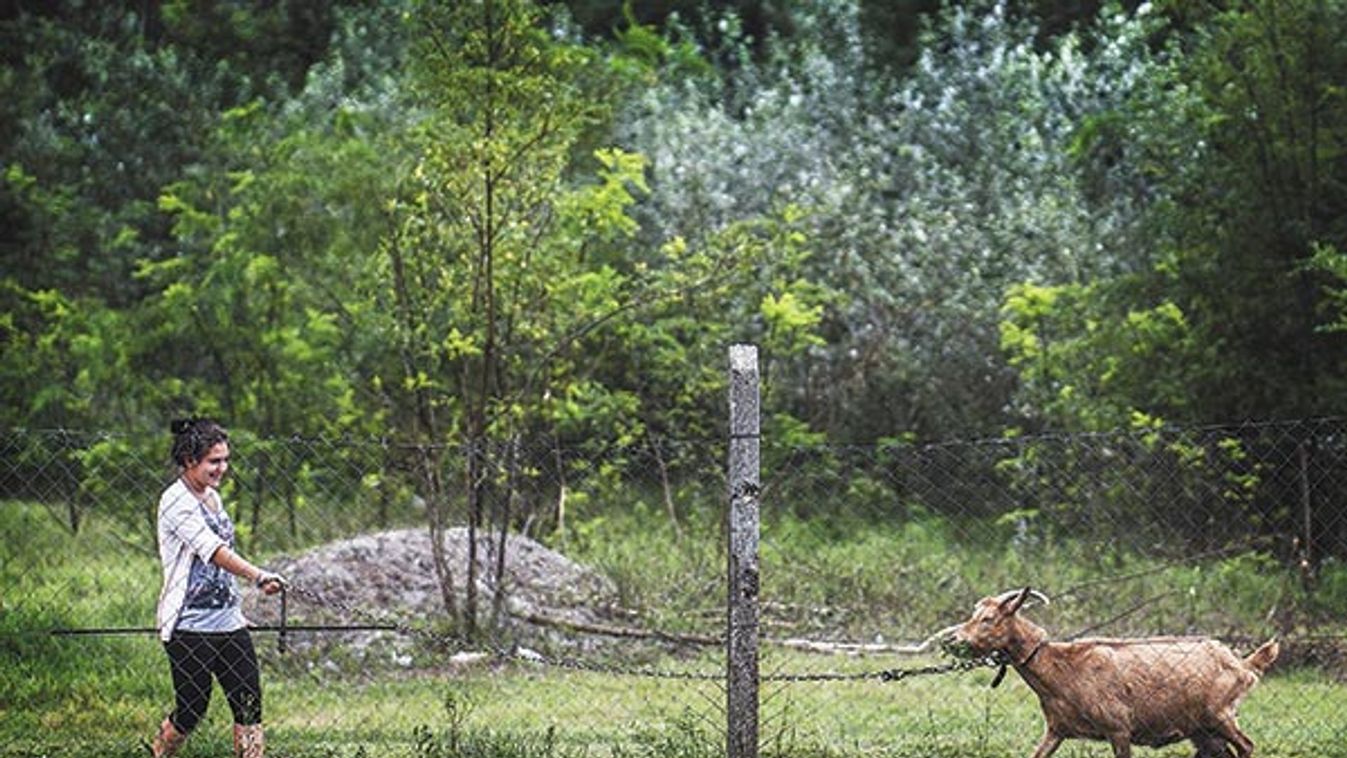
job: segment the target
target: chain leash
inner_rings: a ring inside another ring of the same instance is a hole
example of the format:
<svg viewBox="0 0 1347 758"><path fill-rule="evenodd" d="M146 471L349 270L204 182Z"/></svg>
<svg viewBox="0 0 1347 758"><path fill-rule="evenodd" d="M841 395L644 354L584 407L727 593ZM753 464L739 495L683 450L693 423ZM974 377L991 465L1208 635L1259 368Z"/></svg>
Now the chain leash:
<svg viewBox="0 0 1347 758"><path fill-rule="evenodd" d="M491 654L495 659L523 662L568 670L609 675L672 680L725 682L726 674L721 672L677 671L657 668L594 663L572 658L549 657L533 651L516 648L506 649L488 642ZM761 682L792 683L833 681L838 682L871 680L894 682L916 676L964 672L983 667L995 667L1000 664L993 655L980 658L955 660L949 663L908 668L896 668L877 671L850 673L794 673L766 674L759 677ZM445 649L462 648L462 638L454 635L439 634L370 612L343 601L327 598L315 591L290 583L287 590L319 606L337 610L371 623L387 627L405 636L421 640L434 648Z"/></svg>
<svg viewBox="0 0 1347 758"><path fill-rule="evenodd" d="M765 675L759 678L766 682L798 682L878 680L884 682L894 682L917 676L964 672L979 668L1000 666L998 662L992 655L980 658L955 660L945 664L937 664L908 668L896 668L877 671L846 674L839 673L785 674Z"/></svg>

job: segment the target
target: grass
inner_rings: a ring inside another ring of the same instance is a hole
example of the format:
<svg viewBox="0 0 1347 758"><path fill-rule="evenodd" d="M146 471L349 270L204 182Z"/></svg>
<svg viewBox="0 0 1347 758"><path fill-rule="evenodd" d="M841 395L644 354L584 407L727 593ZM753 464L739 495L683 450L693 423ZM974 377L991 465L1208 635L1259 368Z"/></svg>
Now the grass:
<svg viewBox="0 0 1347 758"><path fill-rule="evenodd" d="M1164 597L1123 621L1129 627L1195 624L1204 629L1258 629L1269 602L1309 604L1280 569L1255 554L1194 565L1174 565L1086 545L1035 545L1037 561L995 540L972 539L961 528L929 519L882 528L832 524L826 533L799 521L769 524L763 534L764 594L777 609L763 613L767 636L910 639L960 618L978 593L1026 582L1057 590L1063 599L1041 612L1044 625L1059 630L1115 614L1135 598ZM565 670L524 663L414 668L278 654L269 635L260 635L270 756L302 758L375 756L564 758L582 756L702 758L721 755L725 695L719 682ZM0 503L0 756L132 756L172 702L166 662L154 635L55 638L40 632L57 626L150 626L160 570L155 557L124 548L112 526L91 520L78 538L70 536L39 506ZM990 670L884 682L871 678L844 681L763 683L760 732L764 756L783 758L987 758L1029 754L1042 726L1034 696L1013 674L998 689L989 688ZM658 517L640 513L595 524L570 536L565 551L615 576L625 603L674 628L713 628L721 565L713 526L684 523L681 542ZM1242 708L1242 723L1258 744L1260 758L1347 757L1347 686L1314 668L1282 669L1262 682ZM896 656L822 657L766 646L761 664L762 673L865 674L937 661ZM183 756L227 755L229 714L217 690L209 715ZM723 667L718 650L656 654L648 650L639 661L660 671L719 672ZM1068 742L1057 755L1079 758L1111 755L1102 743ZM1192 755L1190 746L1136 752L1161 758ZM601 650L577 654L600 667L616 660ZM1136 577L1063 594L1094 579ZM1194 602L1213 595L1223 602Z"/></svg>
<svg viewBox="0 0 1347 758"><path fill-rule="evenodd" d="M268 734L273 756L375 755L420 758L443 755L526 756L718 756L723 695L716 684L621 678L586 673L508 671L429 675L401 681L267 679ZM1028 754L1040 730L1041 720L1032 693L1014 677L997 690L988 688L989 671L886 683L875 681L765 685L761 730L765 756L991 757ZM1340 719L1347 699L1343 686L1306 671L1269 677L1243 707L1242 724L1259 744L1260 757L1347 756L1347 728ZM166 687L157 700L88 692L73 698L88 714L81 719L74 708L46 713L37 741L7 725L0 733L0 755L35 755L59 745L59 755L137 755L131 747L146 733L169 694ZM226 755L228 715L218 697L201 730L192 740L184 756ZM1069 758L1110 755L1106 745L1071 741L1057 754ZM1138 755L1174 758L1191 755L1190 748L1176 746L1160 750L1140 750ZM859 668L883 663L853 662Z"/></svg>

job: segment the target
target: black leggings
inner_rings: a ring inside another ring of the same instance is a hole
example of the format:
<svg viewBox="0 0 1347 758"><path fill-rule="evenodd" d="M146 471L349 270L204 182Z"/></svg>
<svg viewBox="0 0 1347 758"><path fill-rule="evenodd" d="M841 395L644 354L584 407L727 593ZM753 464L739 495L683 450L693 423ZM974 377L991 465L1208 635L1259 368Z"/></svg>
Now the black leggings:
<svg viewBox="0 0 1347 758"><path fill-rule="evenodd" d="M219 682L225 694L236 725L253 725L261 722L262 714L260 680L257 659L250 635L245 628L233 632L211 633L175 631L171 639L164 644L169 659L175 695L175 709L169 718L176 729L183 734L190 733L206 713L212 691L212 676Z"/></svg>

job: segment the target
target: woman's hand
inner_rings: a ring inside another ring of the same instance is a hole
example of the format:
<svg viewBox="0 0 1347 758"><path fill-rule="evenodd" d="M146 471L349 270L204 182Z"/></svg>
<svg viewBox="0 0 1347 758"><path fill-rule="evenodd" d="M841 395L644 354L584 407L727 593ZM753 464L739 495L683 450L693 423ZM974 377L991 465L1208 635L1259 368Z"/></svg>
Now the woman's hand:
<svg viewBox="0 0 1347 758"><path fill-rule="evenodd" d="M281 591L287 585L287 581L279 574L261 569L255 581L255 586L268 595L272 595Z"/></svg>

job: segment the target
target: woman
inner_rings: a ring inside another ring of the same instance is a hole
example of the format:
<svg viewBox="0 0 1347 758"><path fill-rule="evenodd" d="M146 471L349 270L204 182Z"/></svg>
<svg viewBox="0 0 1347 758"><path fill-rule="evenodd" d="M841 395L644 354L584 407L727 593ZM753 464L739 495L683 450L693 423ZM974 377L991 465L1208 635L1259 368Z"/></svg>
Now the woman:
<svg viewBox="0 0 1347 758"><path fill-rule="evenodd" d="M229 466L228 434L218 423L200 418L172 421L172 456L180 476L161 495L158 511L158 540L164 580L157 608L158 629L168 656L175 695L175 708L163 722L150 750L154 756L174 756L205 713L211 696L212 678L221 684L234 719L234 751L237 758L261 758L264 753L260 680L256 655L241 607L241 596L234 577L242 577L269 595L282 590L284 578L257 567L234 551L234 527L223 506L218 487Z"/></svg>

